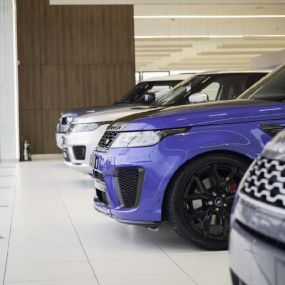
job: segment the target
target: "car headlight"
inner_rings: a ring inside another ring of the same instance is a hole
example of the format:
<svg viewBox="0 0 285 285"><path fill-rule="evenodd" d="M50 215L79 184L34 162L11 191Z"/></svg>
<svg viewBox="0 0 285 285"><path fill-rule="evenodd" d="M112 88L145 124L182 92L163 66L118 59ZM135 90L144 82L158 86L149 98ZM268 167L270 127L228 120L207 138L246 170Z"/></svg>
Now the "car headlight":
<svg viewBox="0 0 285 285"><path fill-rule="evenodd" d="M129 132L123 132L119 133L112 145L111 148L133 147L141 147L152 146L158 143L164 138L167 136L182 133L186 131L186 127L181 129L176 129L157 131L151 131Z"/></svg>
<svg viewBox="0 0 285 285"><path fill-rule="evenodd" d="M69 129L68 132L72 133L79 132L88 132L96 130L99 126L99 124L95 123L83 123L81 124L72 124Z"/></svg>

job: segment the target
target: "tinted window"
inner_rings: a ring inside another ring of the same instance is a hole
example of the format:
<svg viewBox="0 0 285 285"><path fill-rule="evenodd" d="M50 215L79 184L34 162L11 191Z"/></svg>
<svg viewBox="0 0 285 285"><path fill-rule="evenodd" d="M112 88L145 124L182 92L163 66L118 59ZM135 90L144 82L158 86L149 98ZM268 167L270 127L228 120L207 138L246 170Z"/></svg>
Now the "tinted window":
<svg viewBox="0 0 285 285"><path fill-rule="evenodd" d="M217 74L209 76L189 92L182 102L180 100L179 104L190 104L189 99L189 95L197 93L206 93L209 97L209 101L226 100L231 100L235 99L247 89L255 82L251 76L251 74ZM260 79L256 76L256 80Z"/></svg>
<svg viewBox="0 0 285 285"><path fill-rule="evenodd" d="M281 102L285 102L285 66L282 66L273 72L268 76L255 85L238 98L240 99L248 99L263 100Z"/></svg>
<svg viewBox="0 0 285 285"><path fill-rule="evenodd" d="M210 101L214 101L216 100L219 93L220 87L221 87L219 82L213 82L210 84L205 88L201 90L201 93L208 95L209 102Z"/></svg>
<svg viewBox="0 0 285 285"><path fill-rule="evenodd" d="M157 98L156 102L153 103L153 105L165 106L169 106L177 104L180 100L183 100L187 94L190 94L191 90L194 88L209 76L207 75L196 75L198 76L191 77L188 79L182 82L176 86L166 94L164 94L158 98Z"/></svg>
<svg viewBox="0 0 285 285"><path fill-rule="evenodd" d="M123 99L118 102L123 103L144 103L143 96L148 93L153 93L157 94L159 92L163 91L167 92L172 88L177 85L180 81L178 80L174 80L172 81L162 81L146 82L142 82L133 87L123 98Z"/></svg>

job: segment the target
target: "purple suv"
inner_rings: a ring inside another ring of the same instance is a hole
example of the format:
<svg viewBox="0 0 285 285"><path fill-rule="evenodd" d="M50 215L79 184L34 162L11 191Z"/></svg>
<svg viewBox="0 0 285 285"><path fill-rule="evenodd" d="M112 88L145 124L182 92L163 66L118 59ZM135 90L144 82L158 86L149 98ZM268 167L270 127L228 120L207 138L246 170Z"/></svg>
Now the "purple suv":
<svg viewBox="0 0 285 285"><path fill-rule="evenodd" d="M164 220L168 220L179 234L188 240L204 248L214 250L228 248L229 221L232 204L239 183L249 165L258 155L269 140L285 126L285 93L279 90L281 77L284 83L285 66L278 69L255 85L236 100L167 108L167 109L126 117L112 124L103 136L93 157L94 181L96 191L95 208L121 222L156 227Z"/></svg>

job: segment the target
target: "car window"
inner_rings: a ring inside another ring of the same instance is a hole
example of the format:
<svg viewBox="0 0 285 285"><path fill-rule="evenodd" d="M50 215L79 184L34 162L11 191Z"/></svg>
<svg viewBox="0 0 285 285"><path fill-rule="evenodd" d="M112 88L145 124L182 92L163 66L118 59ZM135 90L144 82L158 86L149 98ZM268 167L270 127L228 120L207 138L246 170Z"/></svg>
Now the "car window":
<svg viewBox="0 0 285 285"><path fill-rule="evenodd" d="M248 83L249 75L245 74L236 74L230 73L232 74L216 74L210 77L205 81L201 84L194 89L196 90L192 90L191 94L200 93L206 93L209 97L209 101L226 100L232 100L237 98L241 94L248 88ZM185 98L183 104L190 104L189 97Z"/></svg>
<svg viewBox="0 0 285 285"><path fill-rule="evenodd" d="M279 68L267 76L252 87L239 97L239 99L243 99L262 100L280 102L285 102L285 65L284 65Z"/></svg>
<svg viewBox="0 0 285 285"><path fill-rule="evenodd" d="M215 101L218 96L220 88L220 83L218 82L213 82L206 87L207 88L202 89L200 93L202 93L208 95L209 102L210 101Z"/></svg>
<svg viewBox="0 0 285 285"><path fill-rule="evenodd" d="M208 77L208 75L196 75L190 77L179 84L177 85L168 92L163 94L163 96L157 96L156 101L151 105L156 106L171 106L177 104L182 100L184 99L187 94L190 94L191 90L197 85Z"/></svg>
<svg viewBox="0 0 285 285"><path fill-rule="evenodd" d="M166 82L161 81L157 81L143 82L139 83L128 92L119 102L122 103L144 103L144 99L143 98L145 94L149 93L153 93L157 94L161 92L166 92L170 91L170 89L177 85L180 81L178 80L175 80L171 81L164 81Z"/></svg>

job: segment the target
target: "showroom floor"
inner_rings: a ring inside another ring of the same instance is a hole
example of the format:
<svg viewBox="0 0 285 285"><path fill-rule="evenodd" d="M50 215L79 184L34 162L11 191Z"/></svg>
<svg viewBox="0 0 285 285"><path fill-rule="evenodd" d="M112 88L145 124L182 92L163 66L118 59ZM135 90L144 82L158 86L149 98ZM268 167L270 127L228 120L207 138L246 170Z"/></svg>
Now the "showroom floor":
<svg viewBox="0 0 285 285"><path fill-rule="evenodd" d="M30 162L17 164L0 164L0 277L4 284L62 285L121 284L127 285L154 284L189 285L193 284L226 285L230 284L227 252L211 252L203 251L188 244L175 235L169 227L164 226L157 232L152 232L146 229L133 226L122 225L94 211L92 203L93 192L91 179L69 169L64 165L58 157L42 157Z"/></svg>

